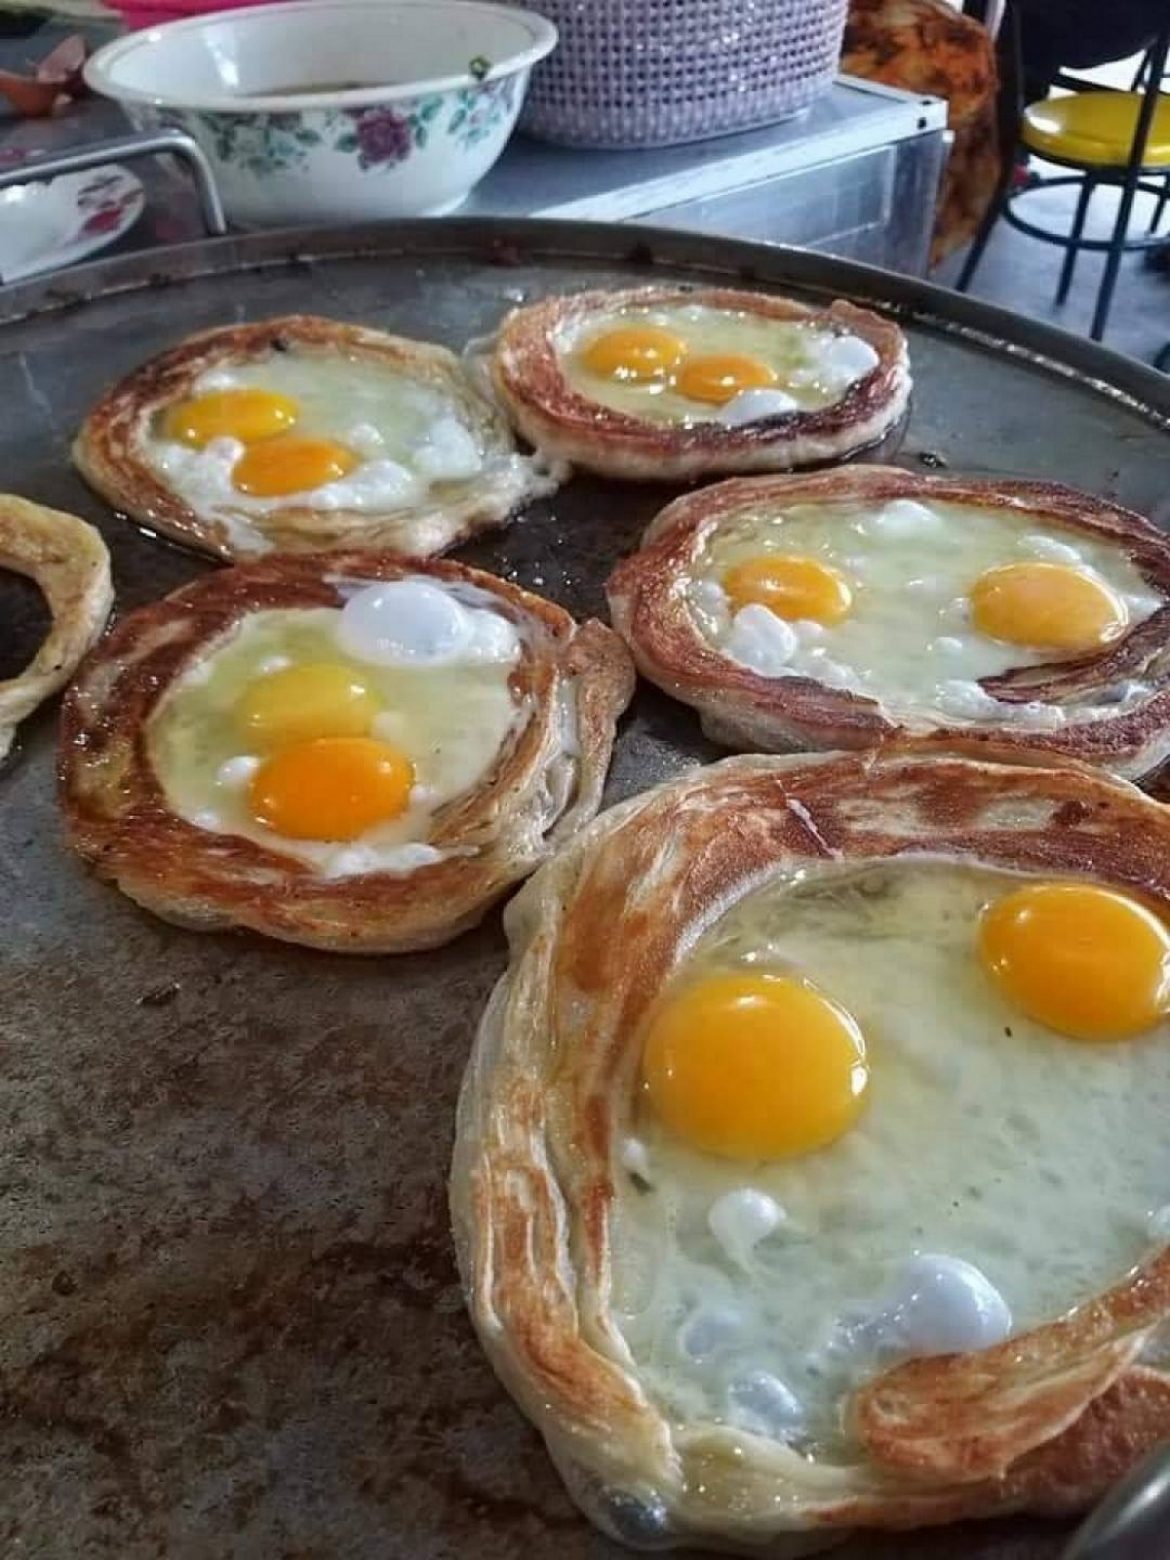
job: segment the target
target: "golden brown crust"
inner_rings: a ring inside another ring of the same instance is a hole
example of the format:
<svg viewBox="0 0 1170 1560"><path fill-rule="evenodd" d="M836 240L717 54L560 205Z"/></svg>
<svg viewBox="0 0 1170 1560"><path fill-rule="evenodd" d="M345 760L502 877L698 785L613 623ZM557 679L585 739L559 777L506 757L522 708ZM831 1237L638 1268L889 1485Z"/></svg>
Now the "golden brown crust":
<svg viewBox="0 0 1170 1560"><path fill-rule="evenodd" d="M457 358L445 348L338 321L299 315L209 330L189 337L135 370L108 390L85 420L74 445L73 460L85 478L114 508L175 540L234 562L275 551L321 551L343 546L396 551L410 557L430 557L507 518L528 501L555 490L564 473L517 455L504 419L471 387ZM379 512L284 506L261 515L242 509L227 518L198 511L178 493L143 455L140 434L162 408L189 395L196 381L211 370L262 358L291 348L301 353L343 354L383 363L451 396L490 452L502 459L493 475L434 484L424 501Z"/></svg>
<svg viewBox="0 0 1170 1560"><path fill-rule="evenodd" d="M706 734L730 747L771 751L865 747L901 734L931 735L946 747L957 738L995 748L1005 743L1099 764L1131 780L1154 776L1170 756L1170 539L1139 515L1054 483L997 479L990 481L914 474L894 467L855 466L807 475L730 481L683 497L666 507L650 526L639 550L617 566L606 585L613 622L628 644L643 675L700 712ZM1149 685L1149 696L1121 710L1047 730L1030 730L1027 721L934 727L930 720L900 729L875 700L798 677L768 678L725 657L699 630L678 588L719 527L746 509L860 500L877 504L900 498L961 503L1034 515L1100 540L1114 540L1166 603L1108 649L1075 660L1013 670L980 683L984 690L1006 704L1038 703L1073 708L1130 679Z"/></svg>
<svg viewBox="0 0 1170 1560"><path fill-rule="evenodd" d="M1088 1400L1098 1397L1131 1367L1149 1330L1170 1313L1170 1254L1168 1250L1114 1290L1052 1325L977 1354L954 1356L942 1361L913 1360L889 1372L858 1394L855 1419L860 1439L877 1462L910 1474L960 1482L1001 1475L1022 1453L1040 1447L1077 1420Z"/></svg>
<svg viewBox="0 0 1170 1560"><path fill-rule="evenodd" d="M131 898L165 918L199 929L244 927L281 939L338 951L393 952L437 946L476 923L493 901L596 812L618 717L633 692L633 670L618 638L598 622L577 623L560 608L505 581L454 562L416 563L394 555L349 551L309 557L282 556L208 575L127 617L83 668L64 706L59 759L60 800L72 846ZM300 860L248 839L200 829L170 809L148 755L147 722L169 686L251 611L342 605L337 579L386 580L419 575L486 592L518 630L522 653L510 679L517 702L530 711L480 785L437 811L429 841L444 857L406 873L373 872L331 879Z"/></svg>
<svg viewBox="0 0 1170 1560"><path fill-rule="evenodd" d="M511 963L486 1012L461 1095L451 1194L456 1240L473 1320L496 1369L543 1432L573 1491L596 1519L634 1542L723 1544L785 1555L804 1551L811 1535L859 1525L899 1528L1013 1511L1067 1512L1081 1508L1170 1429L1170 1374L1134 1362L1138 1352L1170 1314L1170 1250L1069 1316L978 1354L919 1359L880 1375L855 1398L855 1459L830 1465L715 1423L677 1424L647 1396L608 1310L610 1234L618 1148L630 1127L640 1022L698 929L771 874L815 873L916 852L1062 876L1092 873L1170 910L1170 814L1132 787L1079 764L1048 767L1017 752L1001 761L905 743L862 754L732 758L613 808L533 878L507 911Z"/></svg>
<svg viewBox="0 0 1170 1560"><path fill-rule="evenodd" d="M909 402L910 378L905 338L896 324L841 300L821 309L781 297L721 288L650 287L613 292L595 291L548 299L515 311L502 322L490 366L495 390L521 435L545 454L606 476L653 481L671 481L739 472L784 470L843 458L882 440L901 419ZM819 410L785 413L736 429L711 421L683 427L654 423L604 407L575 391L566 380L558 360L557 337L589 315L639 305L670 307L697 303L787 321L814 321L864 339L878 353L879 363L837 401Z"/></svg>
<svg viewBox="0 0 1170 1560"><path fill-rule="evenodd" d="M47 508L12 495L0 495L0 567L26 575L37 584L48 604L52 619L51 629L33 659L18 676L0 682L0 760L9 752L18 724L42 702L63 686L104 629L114 601L107 548L95 528L73 515Z"/></svg>

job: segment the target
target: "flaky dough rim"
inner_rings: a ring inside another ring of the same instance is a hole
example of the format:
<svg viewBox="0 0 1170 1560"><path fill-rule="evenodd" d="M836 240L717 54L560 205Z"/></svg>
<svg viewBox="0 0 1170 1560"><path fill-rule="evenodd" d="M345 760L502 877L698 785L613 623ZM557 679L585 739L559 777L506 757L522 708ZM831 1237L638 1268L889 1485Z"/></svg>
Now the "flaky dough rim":
<svg viewBox="0 0 1170 1560"><path fill-rule="evenodd" d="M896 323L840 299L822 307L780 296L720 287L691 288L654 286L616 291L598 290L552 297L512 311L499 327L489 364L494 391L521 435L545 455L608 477L653 481L673 481L741 472L780 470L844 459L881 441L900 422L908 405L911 385L907 341ZM599 405L571 387L561 369L555 337L586 316L638 305L696 305L752 312L772 319L821 322L863 338L877 351L879 363L834 402L820 410L783 413L737 429L706 421L687 428L654 423Z"/></svg>
<svg viewBox="0 0 1170 1560"><path fill-rule="evenodd" d="M615 567L606 586L612 621L631 649L641 674L699 712L705 732L724 746L746 750L861 748L900 735L929 736L946 746L954 741L1023 745L1033 751L1092 762L1130 779L1152 779L1170 758L1170 539L1142 517L1111 502L1050 482L918 474L896 467L856 465L840 470L729 481L684 496L664 508L649 527L638 550ZM1150 681L1151 696L1127 710L1051 730L1030 729L1025 723L899 727L872 699L801 677L769 678L731 660L705 639L689 610L680 587L714 532L743 509L862 500L878 503L899 499L970 504L993 510L1030 513L1099 540L1117 542L1164 604L1115 644L1084 658L1015 670L981 681L985 691L1008 702L1071 702L1128 679Z"/></svg>
<svg viewBox="0 0 1170 1560"><path fill-rule="evenodd" d="M73 462L89 484L115 509L169 538L233 563L276 551L301 552L360 546L421 558L435 555L507 519L526 504L557 489L565 471L517 452L505 419L473 388L457 356L441 346L317 316L291 315L259 322L221 327L193 334L134 370L107 390L84 421L73 447ZM189 393L195 381L210 370L291 348L306 352L339 352L383 362L451 395L493 453L515 457L509 471L434 485L433 495L416 504L372 512L287 505L259 516L242 509L229 522L191 506L141 454L138 435L144 422Z"/></svg>
<svg viewBox="0 0 1170 1560"><path fill-rule="evenodd" d="M126 617L84 665L63 706L58 772L60 803L70 844L101 875L154 914L197 930L244 928L283 940L340 952L383 953L437 947L476 923L495 900L597 812L618 718L633 692L633 668L619 638L595 620L579 624L560 607L483 571L442 559L423 563L391 554L349 550L325 555L282 555L208 574ZM171 809L149 757L147 733L149 718L170 686L251 612L275 608L338 607L344 601L337 579L371 582L417 576L487 594L518 630L522 652L509 680L526 717L479 786L438 810L429 840L444 857L405 873L373 872L329 878L300 860L246 838L200 829ZM561 725L569 708L572 731Z"/></svg>
<svg viewBox="0 0 1170 1560"><path fill-rule="evenodd" d="M1170 1248L1153 1254L1135 1274L1065 1317L982 1352L915 1360L876 1376L851 1403L860 1451L853 1465L819 1466L772 1442L712 1425L671 1425L648 1398L607 1308L609 1233L623 1105L635 1085L630 1037L688 939L770 872L797 865L805 872L919 852L1018 870L1105 878L1170 911L1170 814L1133 787L1090 768L974 749L945 755L911 742L868 754L733 757L654 789L606 813L524 886L505 916L512 958L482 1021L462 1090L450 1194L457 1248L472 1320L498 1374L543 1433L572 1491L597 1522L630 1543L715 1545L785 1556L808 1552L855 1526L906 1528L1014 1512L1065 1514L1083 1509L1170 1429L1170 1374L1139 1363L1140 1349L1170 1314Z"/></svg>
<svg viewBox="0 0 1170 1560"><path fill-rule="evenodd" d="M11 495L0 495L0 567L25 575L37 585L46 600L52 618L50 629L30 663L16 676L0 682L0 761L9 753L19 723L68 682L78 664L104 631L114 601L109 554L97 529L76 516Z"/></svg>

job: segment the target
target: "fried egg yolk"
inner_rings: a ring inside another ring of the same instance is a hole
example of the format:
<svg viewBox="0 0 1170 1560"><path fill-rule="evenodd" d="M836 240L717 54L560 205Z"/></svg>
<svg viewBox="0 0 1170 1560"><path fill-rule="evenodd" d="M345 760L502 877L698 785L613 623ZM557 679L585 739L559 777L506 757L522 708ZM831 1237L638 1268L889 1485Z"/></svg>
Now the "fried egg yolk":
<svg viewBox="0 0 1170 1560"><path fill-rule="evenodd" d="M982 963L1008 1001L1034 1021L1076 1040L1110 1042L1147 1031L1170 1011L1170 929L1144 906L1116 891L1089 884L1059 883L1028 886L992 903L981 915L977 947Z"/></svg>
<svg viewBox="0 0 1170 1560"><path fill-rule="evenodd" d="M765 363L753 357L727 354L692 358L685 362L677 375L676 389L689 399L721 405L745 391L773 386L778 380L778 374Z"/></svg>
<svg viewBox="0 0 1170 1560"><path fill-rule="evenodd" d="M344 477L359 464L359 457L344 445L328 439L290 436L265 441L247 448L232 470L232 483L238 491L257 497L283 496L294 493L311 491Z"/></svg>
<svg viewBox="0 0 1170 1560"><path fill-rule="evenodd" d="M970 591L972 618L979 630L994 639L1031 648L1072 652L1089 651L1115 640L1127 626L1126 606L1105 583L1076 568L1049 562L1021 562L994 568L981 575Z"/></svg>
<svg viewBox="0 0 1170 1560"><path fill-rule="evenodd" d="M258 769L250 782L249 799L255 821L288 838L333 841L352 841L371 828L399 816L407 807L415 773L410 760L397 748L368 737L333 736L298 742L282 748Z"/></svg>
<svg viewBox="0 0 1170 1560"><path fill-rule="evenodd" d="M723 577L723 587L736 609L751 604L762 604L783 620L808 620L827 625L835 624L849 614L854 596L848 582L837 570L815 558L794 554L764 556L748 559L731 567Z"/></svg>
<svg viewBox="0 0 1170 1560"><path fill-rule="evenodd" d="M288 396L258 389L239 388L210 392L174 404L167 409L162 420L162 432L166 438L200 449L216 438L230 437L248 445L287 431L296 423L299 413L298 402Z"/></svg>
<svg viewBox="0 0 1170 1560"><path fill-rule="evenodd" d="M858 1117L868 1079L865 1042L853 1018L818 990L798 979L774 975L725 973L681 989L661 1005L651 1019L642 1056L642 1084L655 1111L672 1132L695 1148L736 1160L773 1160L810 1152L837 1140Z"/></svg>
<svg viewBox="0 0 1170 1560"><path fill-rule="evenodd" d="M260 678L245 689L235 708L236 721L255 749L267 750L320 737L364 737L380 707L377 700L352 669L337 663L319 662L290 666Z"/></svg>
<svg viewBox="0 0 1170 1560"><path fill-rule="evenodd" d="M582 361L589 370L600 377L637 382L663 378L680 364L688 352L686 343L671 332L656 326L629 326L615 329L602 334L587 345L582 352Z"/></svg>

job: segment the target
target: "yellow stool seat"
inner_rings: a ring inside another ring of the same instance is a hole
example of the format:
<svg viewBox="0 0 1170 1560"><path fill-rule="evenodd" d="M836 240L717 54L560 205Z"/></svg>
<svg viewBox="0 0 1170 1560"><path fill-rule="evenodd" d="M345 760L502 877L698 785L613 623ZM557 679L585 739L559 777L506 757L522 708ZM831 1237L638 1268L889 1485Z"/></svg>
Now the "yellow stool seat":
<svg viewBox="0 0 1170 1560"><path fill-rule="evenodd" d="M1134 134L1143 98L1141 94L1114 92L1081 92L1065 97L1047 99L1026 107L1020 136L1026 147L1042 156L1046 154L1078 165L1125 167L1129 158ZM1170 168L1170 97L1161 96L1157 104L1143 161L1145 167Z"/></svg>

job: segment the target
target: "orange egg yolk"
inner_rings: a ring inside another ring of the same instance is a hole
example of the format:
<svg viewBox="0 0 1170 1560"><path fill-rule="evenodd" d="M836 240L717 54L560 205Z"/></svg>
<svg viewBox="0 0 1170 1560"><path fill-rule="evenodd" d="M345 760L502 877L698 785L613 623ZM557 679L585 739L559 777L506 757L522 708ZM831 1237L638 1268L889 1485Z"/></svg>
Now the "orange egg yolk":
<svg viewBox="0 0 1170 1560"><path fill-rule="evenodd" d="M1090 884L1058 883L1030 886L1011 893L990 905L982 914L978 935L978 952L983 965L1008 1001L1034 1021L1072 1039L1109 1042L1144 1032L1170 1011L1170 929L1148 909L1121 893Z"/></svg>
<svg viewBox="0 0 1170 1560"><path fill-rule="evenodd" d="M161 430L165 437L200 449L216 438L231 437L247 445L284 432L294 426L299 414L298 402L286 396L258 389L241 388L210 392L172 405L164 412Z"/></svg>
<svg viewBox="0 0 1170 1560"><path fill-rule="evenodd" d="M327 439L287 436L269 440L246 449L233 468L232 481L237 490L253 496L268 497L311 491L345 476L359 464L359 457L347 447Z"/></svg>
<svg viewBox="0 0 1170 1560"><path fill-rule="evenodd" d="M374 826L399 816L407 807L415 776L412 764L397 748L367 737L334 736L295 743L280 749L257 770L250 784L250 803L254 819L279 834L290 838L329 841L352 841Z"/></svg>
<svg viewBox="0 0 1170 1560"><path fill-rule="evenodd" d="M627 326L608 331L587 344L581 354L582 361L589 370L600 377L637 382L663 378L683 360L688 350L685 342L669 331L656 326Z"/></svg>
<svg viewBox="0 0 1170 1560"><path fill-rule="evenodd" d="M359 737L367 734L380 706L366 685L348 666L322 662L291 666L262 677L249 686L238 701L235 712L237 723L254 748L266 750L319 737Z"/></svg>
<svg viewBox="0 0 1170 1560"><path fill-rule="evenodd" d="M991 569L979 577L969 593L973 620L980 631L994 639L1035 649L1080 652L1092 650L1116 639L1128 624L1125 605L1107 585L1077 568L1048 562L1023 562Z"/></svg>
<svg viewBox="0 0 1170 1560"><path fill-rule="evenodd" d="M849 584L834 568L811 556L778 554L748 559L729 568L723 577L723 586L735 609L751 604L763 604L779 617L790 621L809 620L828 625L838 622L851 611L853 594Z"/></svg>
<svg viewBox="0 0 1170 1560"><path fill-rule="evenodd" d="M810 985L796 979L775 975L727 973L709 977L668 997L651 1017L642 1058L642 1082L653 1108L669 1130L695 1148L737 1160L767 1160L799 1155L828 1145L848 1130L860 1111L868 1078L865 1041L851 1016Z"/></svg>
<svg viewBox="0 0 1170 1560"><path fill-rule="evenodd" d="M727 354L691 358L682 367L676 378L676 388L686 398L721 405L746 390L770 387L776 383L778 377L775 371L763 362L749 356Z"/></svg>

